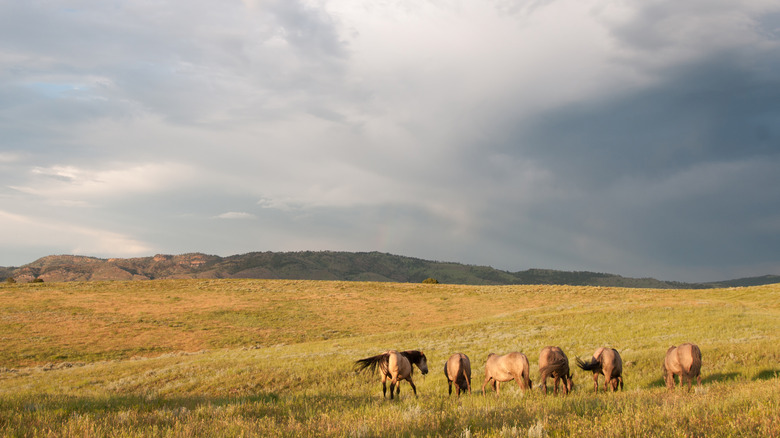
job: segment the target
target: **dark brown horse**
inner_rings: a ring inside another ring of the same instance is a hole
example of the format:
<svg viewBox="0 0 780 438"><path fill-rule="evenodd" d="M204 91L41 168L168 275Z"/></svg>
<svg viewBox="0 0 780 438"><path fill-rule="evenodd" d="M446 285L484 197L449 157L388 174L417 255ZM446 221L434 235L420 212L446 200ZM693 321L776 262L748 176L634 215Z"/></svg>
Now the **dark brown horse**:
<svg viewBox="0 0 780 438"><path fill-rule="evenodd" d="M539 362L540 378L544 393L547 394L547 387L546 382L548 377L554 377L554 394L557 395L559 382L563 379L563 390L565 395L574 389L573 377L570 373L568 358L562 350L558 347L552 346L548 346L541 350Z"/></svg>
<svg viewBox="0 0 780 438"><path fill-rule="evenodd" d="M686 379L688 382L688 389L691 390L693 378L697 377L697 386L701 386L701 375L702 355L698 346L690 343L686 343L677 347L673 346L668 349L665 358L663 368L665 382L668 389L672 390L675 386L674 374L679 375L680 388L682 388Z"/></svg>
<svg viewBox="0 0 780 438"><path fill-rule="evenodd" d="M413 369L412 364L416 365L420 370L423 375L428 374L427 358L421 351L413 350L398 352L394 350L390 350L381 354L367 358L362 359L355 361L356 371L361 371L369 368L372 372L378 368L381 376L383 391L383 397L386 397L386 381L390 379L390 398L393 399L394 388L396 390L396 394L400 394L400 380L407 380L414 391L415 396L417 396L416 387L412 379Z"/></svg>
<svg viewBox="0 0 780 438"><path fill-rule="evenodd" d="M451 356L445 364L444 369L444 373L448 381L449 395L451 395L453 382L456 386L456 395L459 397L461 391L467 391L471 394L471 369L469 357L462 353L456 353Z"/></svg>
<svg viewBox="0 0 780 438"><path fill-rule="evenodd" d="M492 385L498 397L500 391L500 383L515 380L522 390L531 389L532 383L529 377L530 369L529 362L525 354L518 352L512 352L504 355L489 354L485 367L485 379L482 389L483 395L485 392L485 388L488 383L492 381Z"/></svg>
<svg viewBox="0 0 780 438"><path fill-rule="evenodd" d="M604 389L607 392L609 387L613 392L617 390L618 386L623 390L622 367L622 360L617 350L614 349L601 347L594 352L590 361L586 362L582 361L578 356L576 362L579 368L593 372L594 387L594 391L598 393L598 379L600 374L605 376Z"/></svg>

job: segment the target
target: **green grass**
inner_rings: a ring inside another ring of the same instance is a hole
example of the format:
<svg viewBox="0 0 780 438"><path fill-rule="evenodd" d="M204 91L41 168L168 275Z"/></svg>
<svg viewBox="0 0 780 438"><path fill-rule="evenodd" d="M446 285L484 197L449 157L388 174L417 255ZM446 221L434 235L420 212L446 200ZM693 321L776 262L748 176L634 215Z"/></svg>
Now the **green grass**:
<svg viewBox="0 0 780 438"><path fill-rule="evenodd" d="M74 283L0 286L0 436L469 436L473 437L528 436L780 436L780 285L718 290L648 290L553 286L469 286L298 281L218 280L178 280L170 281ZM624 392L594 395L590 373L575 370L576 391L566 397L545 396L537 389L523 393L514 383L503 384L501 396L479 394L488 352L524 351L531 361L531 378L538 384L537 355L544 345L561 345L573 362L574 356L587 357L600 345L617 347L625 361ZM383 400L378 376L353 372L353 361L389 349L421 349L429 356L430 375L415 374L419 397L403 382L399 400ZM660 369L667 347L687 341L698 343L703 353L703 386L692 391L664 389ZM454 352L464 352L472 359L474 394L448 398L442 363Z"/></svg>

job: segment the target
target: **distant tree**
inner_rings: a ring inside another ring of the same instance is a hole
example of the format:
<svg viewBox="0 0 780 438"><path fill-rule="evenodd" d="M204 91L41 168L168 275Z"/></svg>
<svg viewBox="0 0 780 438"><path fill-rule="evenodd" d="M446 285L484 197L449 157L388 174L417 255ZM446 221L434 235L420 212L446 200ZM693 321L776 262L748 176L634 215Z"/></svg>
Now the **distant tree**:
<svg viewBox="0 0 780 438"><path fill-rule="evenodd" d="M32 280L31 283L42 283L45 281L41 278L36 278Z"/></svg>
<svg viewBox="0 0 780 438"><path fill-rule="evenodd" d="M5 281L6 283L11 284L15 284L16 282L16 280L12 277L8 277Z"/></svg>
<svg viewBox="0 0 780 438"><path fill-rule="evenodd" d="M438 284L439 282L437 279L429 277L422 281L422 283L427 284Z"/></svg>

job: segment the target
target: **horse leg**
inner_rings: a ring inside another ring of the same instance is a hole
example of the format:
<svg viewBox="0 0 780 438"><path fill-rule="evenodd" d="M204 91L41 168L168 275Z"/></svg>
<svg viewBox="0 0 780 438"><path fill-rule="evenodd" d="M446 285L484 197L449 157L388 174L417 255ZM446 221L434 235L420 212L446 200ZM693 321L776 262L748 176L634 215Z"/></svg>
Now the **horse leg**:
<svg viewBox="0 0 780 438"><path fill-rule="evenodd" d="M448 379L448 395L451 396L452 392L452 386L453 382Z"/></svg>
<svg viewBox="0 0 780 438"><path fill-rule="evenodd" d="M488 383L490 382L491 378L492 377L486 377L482 387L482 392L484 396L485 394L485 389Z"/></svg>
<svg viewBox="0 0 780 438"><path fill-rule="evenodd" d="M500 382L499 382L496 380L494 380L493 384L496 392L496 396L498 396L500 392Z"/></svg>
<svg viewBox="0 0 780 438"><path fill-rule="evenodd" d="M411 379L408 380L408 381L413 390L415 397L417 397L416 387ZM399 387L400 389L400 384Z"/></svg>
<svg viewBox="0 0 780 438"><path fill-rule="evenodd" d="M383 377L382 380L383 398L386 398L386 389L387 391L386 382L386 377ZM391 390L391 399L392 397L392 388Z"/></svg>
<svg viewBox="0 0 780 438"><path fill-rule="evenodd" d="M544 377L541 382L543 390L543 392L546 396L547 392L547 387L546 382L547 378L545 377Z"/></svg>
<svg viewBox="0 0 780 438"><path fill-rule="evenodd" d="M392 379L390 382L390 397L391 401L394 397L394 393L396 388L396 385L399 385L399 383L396 378L392 378Z"/></svg>
<svg viewBox="0 0 780 438"><path fill-rule="evenodd" d="M596 373L593 374L594 387L595 393L598 393L598 374ZM605 384L606 386L606 383Z"/></svg>
<svg viewBox="0 0 780 438"><path fill-rule="evenodd" d="M554 395L557 395L558 393L558 388L560 380L560 376L556 376L554 379L554 385L553 383L554 389Z"/></svg>

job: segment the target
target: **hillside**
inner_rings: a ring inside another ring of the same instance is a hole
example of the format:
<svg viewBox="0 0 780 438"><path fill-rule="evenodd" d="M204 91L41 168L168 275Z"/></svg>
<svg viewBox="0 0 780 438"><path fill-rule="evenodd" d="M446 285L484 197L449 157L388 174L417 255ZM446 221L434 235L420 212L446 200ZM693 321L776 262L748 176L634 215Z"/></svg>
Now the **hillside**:
<svg viewBox="0 0 780 438"><path fill-rule="evenodd" d="M704 290L671 290L539 285L501 286L338 281L185 279L179 280L0 284L0 337L4 340L0 362L0 437L84 436L129 437L249 436L316 437L435 436L484 438L562 436L593 437L777 437L780 430L780 335L776 327L780 314L780 285ZM391 349L419 349L427 355L428 375L415 371L417 398L406 381L395 400L383 399L378 373L354 372L355 361ZM691 389L666 390L660 368L668 347L689 341L703 350L702 385ZM534 390L522 391L514 381L501 384L499 396L489 386L481 395L488 353L523 352L528 357ZM625 390L615 393L594 392L592 374L573 365L577 357L586 359L601 345L617 349L623 359ZM549 344L561 347L571 360L575 389L568 396L543 395L538 364L540 350ZM455 351L468 355L472 365L472 394L449 395L442 365Z"/></svg>
<svg viewBox="0 0 780 438"><path fill-rule="evenodd" d="M589 272L574 272L540 269L510 272L487 267L425 260L376 252L306 252L256 252L225 257L195 253L179 255L157 255L152 257L103 259L91 257L66 255L48 256L18 268L0 268L0 279L11 277L18 282L27 282L37 279L49 282L109 280L183 279L188 278L213 279L228 278L369 281L416 283L430 277L436 278L440 283L474 285L550 284L656 288L699 288L751 286L780 282L780 276L768 276L714 283L695 284L663 281L650 278L628 278L612 274Z"/></svg>

